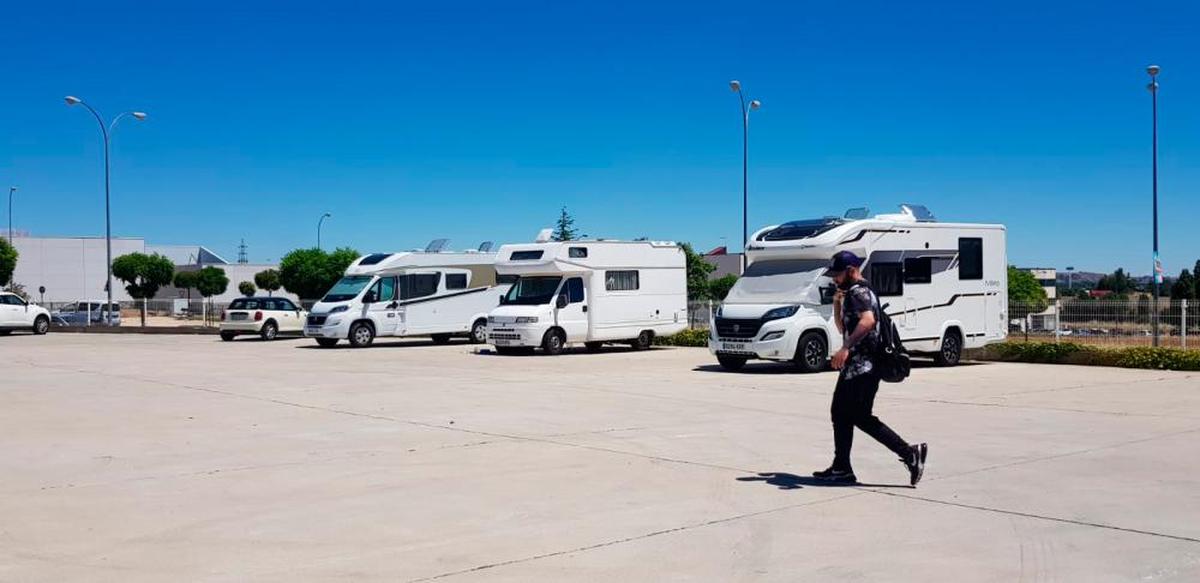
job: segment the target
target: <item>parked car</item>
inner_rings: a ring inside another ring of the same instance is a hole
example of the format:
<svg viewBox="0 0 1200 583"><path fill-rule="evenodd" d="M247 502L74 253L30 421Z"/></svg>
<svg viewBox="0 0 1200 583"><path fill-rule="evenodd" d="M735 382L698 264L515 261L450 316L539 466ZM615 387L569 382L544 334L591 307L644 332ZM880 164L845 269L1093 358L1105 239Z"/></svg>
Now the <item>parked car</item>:
<svg viewBox="0 0 1200 583"><path fill-rule="evenodd" d="M263 297L236 298L223 313L220 328L220 335L223 341L230 341L239 335L253 334L259 336L264 340L273 340L280 334L302 334L308 313L287 298Z"/></svg>
<svg viewBox="0 0 1200 583"><path fill-rule="evenodd" d="M49 311L35 304L31 304L15 294L7 292L0 292L0 336L5 336L16 330L28 330L37 335L47 334L50 323L50 316Z"/></svg>
<svg viewBox="0 0 1200 583"><path fill-rule="evenodd" d="M63 326L73 326L104 325L108 323L109 308L105 308L105 303L98 301L79 301L62 307L51 314L51 320L54 325ZM121 323L121 313L119 305L114 301L111 305L112 317L112 325L118 327Z"/></svg>

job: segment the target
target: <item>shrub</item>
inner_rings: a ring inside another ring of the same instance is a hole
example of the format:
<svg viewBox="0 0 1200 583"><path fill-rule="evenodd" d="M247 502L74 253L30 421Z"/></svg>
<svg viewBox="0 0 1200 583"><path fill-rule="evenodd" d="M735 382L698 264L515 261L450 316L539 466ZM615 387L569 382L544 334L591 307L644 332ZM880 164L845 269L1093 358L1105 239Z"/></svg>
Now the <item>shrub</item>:
<svg viewBox="0 0 1200 583"><path fill-rule="evenodd" d="M655 337L655 345L694 347L704 347L708 345L709 336L709 329L688 329L670 336Z"/></svg>
<svg viewBox="0 0 1200 583"><path fill-rule="evenodd" d="M1059 343L1043 342L1006 342L987 346L980 350L977 356L983 360L1087 365L1131 368L1196 371L1200 369L1200 350L1187 350L1172 348L1137 347L1105 348L1066 342Z"/></svg>

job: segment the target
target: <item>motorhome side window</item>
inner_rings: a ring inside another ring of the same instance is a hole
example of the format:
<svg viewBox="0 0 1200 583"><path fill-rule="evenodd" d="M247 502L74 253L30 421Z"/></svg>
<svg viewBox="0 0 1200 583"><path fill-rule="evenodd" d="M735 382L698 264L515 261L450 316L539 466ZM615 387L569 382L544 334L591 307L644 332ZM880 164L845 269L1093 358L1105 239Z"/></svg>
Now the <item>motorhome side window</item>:
<svg viewBox="0 0 1200 583"><path fill-rule="evenodd" d="M869 268L870 273L869 280L871 287L879 297L894 296L899 296L903 294L903 264L898 262L872 263Z"/></svg>
<svg viewBox="0 0 1200 583"><path fill-rule="evenodd" d="M929 257L912 257L904 259L904 284L918 284L931 283L932 273L932 259Z"/></svg>
<svg viewBox="0 0 1200 583"><path fill-rule="evenodd" d="M959 280L979 280L983 279L983 243L982 238L959 238Z"/></svg>
<svg viewBox="0 0 1200 583"><path fill-rule="evenodd" d="M586 247L569 247L569 258L588 258L588 251Z"/></svg>
<svg viewBox="0 0 1200 583"><path fill-rule="evenodd" d="M395 299L396 281L396 277L382 277L372 286L371 291L375 292L376 301L381 302L387 302Z"/></svg>
<svg viewBox="0 0 1200 583"><path fill-rule="evenodd" d="M565 294L567 295L569 303L579 303L584 301L584 289L582 279L577 277L568 279L565 285Z"/></svg>
<svg viewBox="0 0 1200 583"><path fill-rule="evenodd" d="M510 256L510 261L537 260L542 258L543 254L543 250L528 250L524 251L513 251Z"/></svg>
<svg viewBox="0 0 1200 583"><path fill-rule="evenodd" d="M446 274L446 290L457 290L466 289L468 281L467 274Z"/></svg>
<svg viewBox="0 0 1200 583"><path fill-rule="evenodd" d="M519 276L510 274L496 274L495 278L498 285L510 285L515 284Z"/></svg>
<svg viewBox="0 0 1200 583"><path fill-rule="evenodd" d="M635 270L623 270L621 271L607 271L605 275L605 283L607 291L633 291L639 289L639 272Z"/></svg>
<svg viewBox="0 0 1200 583"><path fill-rule="evenodd" d="M429 273L425 274L420 273L401 276L401 299L406 300L415 299L436 294L441 273Z"/></svg>

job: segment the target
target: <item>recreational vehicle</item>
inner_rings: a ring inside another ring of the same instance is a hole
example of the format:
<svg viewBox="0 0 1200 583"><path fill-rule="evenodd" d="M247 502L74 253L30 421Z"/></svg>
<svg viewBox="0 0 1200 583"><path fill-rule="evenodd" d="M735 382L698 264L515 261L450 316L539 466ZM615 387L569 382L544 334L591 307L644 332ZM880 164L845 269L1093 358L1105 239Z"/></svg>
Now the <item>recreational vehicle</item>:
<svg viewBox="0 0 1200 583"><path fill-rule="evenodd" d="M847 249L866 259L863 271L886 313L894 320L906 349L913 353L930 353L942 365L957 365L963 350L1003 340L1007 331L1007 265L1004 225L938 222L924 206L903 204L899 213L869 217L866 209L851 209L845 216L795 221L763 228L752 235L746 246L747 268L714 314L709 347L724 369L738 370L750 359L790 361L806 373L823 369L829 357L841 347L842 340L832 319L833 283L823 274L833 253Z"/></svg>
<svg viewBox="0 0 1200 583"><path fill-rule="evenodd" d="M465 336L472 342L480 343L486 340L487 314L508 290L507 285L497 283L495 272L496 253L488 251L489 243L474 252L442 252L437 250L444 241L432 246L425 251L371 254L357 259L321 301L314 305L304 327L304 335L313 338L323 347L331 347L346 338L353 347L369 346L377 336L429 336L437 343L445 343L455 336Z"/></svg>
<svg viewBox="0 0 1200 583"><path fill-rule="evenodd" d="M649 348L655 335L671 335L687 327L687 299L684 252L675 243L644 241L614 241L594 240L506 245L500 248L496 268L499 278L516 278L501 302L488 316L488 337L499 353L529 352L540 346L547 354L558 354L570 343L582 343L592 352L606 343L626 343L639 350Z"/></svg>

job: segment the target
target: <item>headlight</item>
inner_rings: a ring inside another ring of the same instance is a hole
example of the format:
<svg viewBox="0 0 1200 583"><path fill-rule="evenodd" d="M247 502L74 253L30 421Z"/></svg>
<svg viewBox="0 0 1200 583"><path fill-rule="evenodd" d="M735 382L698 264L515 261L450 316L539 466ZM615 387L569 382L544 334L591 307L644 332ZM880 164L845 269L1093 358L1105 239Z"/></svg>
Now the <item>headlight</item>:
<svg viewBox="0 0 1200 583"><path fill-rule="evenodd" d="M787 306L770 310L761 318L765 321L790 317L794 315L798 310L800 306L796 305L791 306Z"/></svg>
<svg viewBox="0 0 1200 583"><path fill-rule="evenodd" d="M785 335L785 331L779 330L781 331L773 331L766 334L759 341L768 341L775 340L781 338Z"/></svg>
<svg viewBox="0 0 1200 583"><path fill-rule="evenodd" d="M331 309L328 313L329 315L344 312L349 310L349 306L345 305L340 305L342 306L337 306Z"/></svg>
<svg viewBox="0 0 1200 583"><path fill-rule="evenodd" d="M518 316L520 317L516 317L515 322L517 324L528 324L537 323L540 319L537 317Z"/></svg>
<svg viewBox="0 0 1200 583"><path fill-rule="evenodd" d="M723 304L717 306L715 314L715 317L719 318L722 317Z"/></svg>

